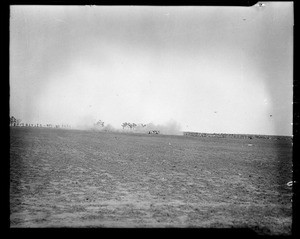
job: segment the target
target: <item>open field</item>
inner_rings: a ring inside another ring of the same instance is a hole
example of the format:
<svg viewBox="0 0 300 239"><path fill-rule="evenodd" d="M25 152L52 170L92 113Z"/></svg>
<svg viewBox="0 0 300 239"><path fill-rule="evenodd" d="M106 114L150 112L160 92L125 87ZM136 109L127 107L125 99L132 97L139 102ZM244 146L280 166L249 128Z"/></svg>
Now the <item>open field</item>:
<svg viewBox="0 0 300 239"><path fill-rule="evenodd" d="M212 228L247 227L264 234L290 234L292 219L292 189L285 184L292 179L292 148L291 141L283 140L221 138L116 133L36 128L11 128L10 171L10 191L11 227L208 227Z"/></svg>

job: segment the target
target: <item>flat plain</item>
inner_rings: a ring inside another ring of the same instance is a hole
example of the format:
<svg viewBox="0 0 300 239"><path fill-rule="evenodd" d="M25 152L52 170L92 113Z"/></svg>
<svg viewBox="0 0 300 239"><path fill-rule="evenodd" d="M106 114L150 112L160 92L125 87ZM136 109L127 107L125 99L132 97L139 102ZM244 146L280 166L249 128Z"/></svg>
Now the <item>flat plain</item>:
<svg viewBox="0 0 300 239"><path fill-rule="evenodd" d="M218 228L251 228L261 234L291 234L292 216L292 189L286 185L292 178L292 140L248 139L205 137L136 134L112 132L100 132L58 129L10 127L10 215L11 227L132 227L136 228L177 227Z"/></svg>

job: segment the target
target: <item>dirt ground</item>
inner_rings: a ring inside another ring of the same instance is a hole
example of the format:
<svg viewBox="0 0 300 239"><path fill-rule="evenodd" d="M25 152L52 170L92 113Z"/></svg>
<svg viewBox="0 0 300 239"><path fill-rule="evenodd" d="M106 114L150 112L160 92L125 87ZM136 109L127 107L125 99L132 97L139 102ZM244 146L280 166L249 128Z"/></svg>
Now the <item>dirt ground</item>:
<svg viewBox="0 0 300 239"><path fill-rule="evenodd" d="M282 140L217 138L205 138L186 136L177 136L100 132L54 129L30 128L11 128L10 169L10 193L11 227L174 227L221 228L251 228L261 234L291 234L292 214L292 189L285 184L292 180L292 141Z"/></svg>

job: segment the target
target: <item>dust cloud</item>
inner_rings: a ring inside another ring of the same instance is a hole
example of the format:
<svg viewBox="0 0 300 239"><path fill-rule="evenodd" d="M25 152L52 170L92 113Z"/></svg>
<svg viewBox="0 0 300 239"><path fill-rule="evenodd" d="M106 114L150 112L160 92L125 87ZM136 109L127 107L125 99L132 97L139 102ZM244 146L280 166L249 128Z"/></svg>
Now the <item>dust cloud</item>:
<svg viewBox="0 0 300 239"><path fill-rule="evenodd" d="M140 123L134 130L133 128L133 132L142 133L148 133L152 131L159 131L160 134L171 135L183 135L183 131L182 133L180 124L173 120L170 121L163 124L158 124L150 123L145 125L147 126L142 126Z"/></svg>
<svg viewBox="0 0 300 239"><path fill-rule="evenodd" d="M153 133L153 131L157 131L159 134L170 135L183 135L183 132L181 130L181 125L177 122L174 120L170 120L162 124L156 124L152 122L147 124L140 123L136 123L134 127L130 127L129 125L130 123L124 127L115 127L109 123L102 126L97 125L95 120L94 117L88 116L81 118L76 125L74 125L73 129L84 130L99 131L110 132L133 133L143 133L147 134L150 133L148 132Z"/></svg>

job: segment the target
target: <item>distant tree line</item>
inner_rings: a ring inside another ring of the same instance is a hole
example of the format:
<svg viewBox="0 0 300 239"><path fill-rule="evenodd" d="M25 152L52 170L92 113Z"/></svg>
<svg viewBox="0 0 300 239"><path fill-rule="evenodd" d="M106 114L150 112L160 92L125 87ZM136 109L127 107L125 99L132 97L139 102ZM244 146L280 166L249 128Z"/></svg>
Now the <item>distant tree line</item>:
<svg viewBox="0 0 300 239"><path fill-rule="evenodd" d="M21 119L17 119L13 116L12 116L8 118L10 118L9 126L26 127L39 127L56 128L71 128L71 126L67 124L49 124L43 125L38 123L36 124L26 123L22 123Z"/></svg>
<svg viewBox="0 0 300 239"><path fill-rule="evenodd" d="M21 121L20 119L17 119L13 116L11 116L10 119L10 126L16 126L20 125Z"/></svg>
<svg viewBox="0 0 300 239"><path fill-rule="evenodd" d="M122 128L125 129L127 128L133 130L138 126L140 125L142 127L146 127L146 124L139 124L139 125L135 123L125 122L121 124Z"/></svg>

